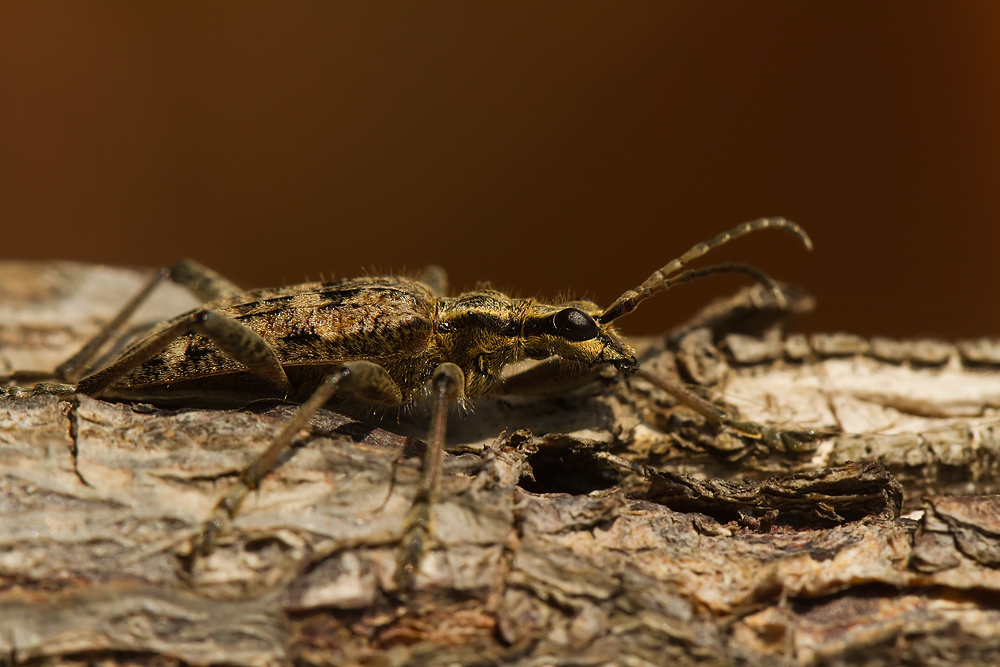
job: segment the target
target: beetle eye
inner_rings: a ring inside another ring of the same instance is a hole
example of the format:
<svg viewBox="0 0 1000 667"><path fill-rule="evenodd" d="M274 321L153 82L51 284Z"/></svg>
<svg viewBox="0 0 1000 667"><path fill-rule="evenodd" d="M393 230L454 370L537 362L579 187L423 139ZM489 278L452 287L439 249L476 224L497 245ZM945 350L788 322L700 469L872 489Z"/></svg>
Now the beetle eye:
<svg viewBox="0 0 1000 667"><path fill-rule="evenodd" d="M570 341L582 341L592 339L598 336L599 328L595 321L588 315L575 308L566 308L553 315L551 321L556 333Z"/></svg>

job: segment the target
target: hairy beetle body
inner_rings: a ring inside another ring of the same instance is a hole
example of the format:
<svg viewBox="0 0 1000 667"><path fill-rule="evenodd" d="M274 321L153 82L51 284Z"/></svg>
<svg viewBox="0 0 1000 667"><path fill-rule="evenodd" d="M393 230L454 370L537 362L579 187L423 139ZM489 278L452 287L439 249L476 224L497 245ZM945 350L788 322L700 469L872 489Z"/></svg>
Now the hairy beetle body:
<svg viewBox="0 0 1000 667"><path fill-rule="evenodd" d="M294 390L287 398L303 401L310 396L334 366L347 361L365 360L381 365L399 387L402 397L398 407L404 409L420 403L434 370L443 362L455 363L465 374L464 396L473 400L489 392L497 383L506 365L528 358L543 358L554 354L586 364L610 363L625 369L634 367L633 352L610 325L595 325L601 330L596 338L583 341L565 341L550 320L567 308L587 312L590 323L600 310L595 304L581 301L558 305L542 304L533 299L515 299L490 289L466 293L454 298L438 296L422 281L404 277L368 277L245 292L237 297L209 304L213 311L242 324L259 335L275 353ZM195 331L189 331L170 342L166 348L118 380L103 394L108 397L175 403L200 399L214 404L277 396L275 387ZM138 343L137 348L191 314L186 313L165 324Z"/></svg>

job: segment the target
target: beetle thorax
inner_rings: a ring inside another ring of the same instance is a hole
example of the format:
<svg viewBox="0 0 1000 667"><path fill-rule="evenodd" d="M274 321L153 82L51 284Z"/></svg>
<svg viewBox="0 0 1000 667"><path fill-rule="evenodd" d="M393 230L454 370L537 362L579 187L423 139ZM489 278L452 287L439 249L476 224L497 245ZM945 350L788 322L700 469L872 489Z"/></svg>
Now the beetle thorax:
<svg viewBox="0 0 1000 667"><path fill-rule="evenodd" d="M460 297L440 299L435 328L438 347L443 360L457 364L466 375L466 396L475 398L487 392L499 379L504 366L525 357L522 342L522 327L525 314L533 300L513 299L495 291L478 291L464 294Z"/></svg>

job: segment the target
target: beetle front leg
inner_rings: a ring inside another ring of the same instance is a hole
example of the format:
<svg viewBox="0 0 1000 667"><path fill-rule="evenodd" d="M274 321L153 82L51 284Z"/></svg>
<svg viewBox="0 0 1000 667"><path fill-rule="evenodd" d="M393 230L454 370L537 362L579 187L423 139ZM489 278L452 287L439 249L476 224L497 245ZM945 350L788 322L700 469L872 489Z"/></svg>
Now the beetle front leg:
<svg viewBox="0 0 1000 667"><path fill-rule="evenodd" d="M433 505L437 502L441 484L448 408L464 398L465 375L459 366L446 361L437 367L430 382L434 404L434 413L422 470L421 482L408 514L404 537L398 553L394 580L399 591L411 590L420 561L426 552L428 540L432 531L431 519Z"/></svg>
<svg viewBox="0 0 1000 667"><path fill-rule="evenodd" d="M826 434L812 430L791 430L760 424L750 421L735 419L685 387L652 373L641 369L636 372L637 376L671 395L681 403L714 422L733 429L748 437L763 440L773 451L792 452L799 451L807 444Z"/></svg>
<svg viewBox="0 0 1000 667"><path fill-rule="evenodd" d="M609 385L622 375L609 364L588 367L578 362L566 360L559 357L550 357L530 367L503 378L489 391L488 396L497 397L506 395L525 396L559 396L593 384Z"/></svg>

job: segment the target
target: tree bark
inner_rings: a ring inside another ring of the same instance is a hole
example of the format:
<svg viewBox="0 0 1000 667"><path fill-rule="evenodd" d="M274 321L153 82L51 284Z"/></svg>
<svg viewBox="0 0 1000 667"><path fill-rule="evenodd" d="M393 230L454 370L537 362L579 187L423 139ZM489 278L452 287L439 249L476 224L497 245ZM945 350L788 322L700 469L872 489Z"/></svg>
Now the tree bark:
<svg viewBox="0 0 1000 667"><path fill-rule="evenodd" d="M262 401L238 410L166 409L8 384L0 401L0 648L11 664L313 664L710 665L996 664L1000 657L1000 501L995 495L1000 457L1000 341L897 341L844 335L787 335L783 327L809 300L798 296L782 311L753 288L709 308L691 323L661 338L636 341L643 369L700 385L747 420L817 431L817 441L783 452L708 421L639 377L622 378L559 397L494 399L451 419L444 489L434 511L433 541L410 594L402 595L393 582L395 555L417 485L426 421L370 423L323 410L283 463L248 500L211 555L192 561L184 556L189 541L238 472L275 437L295 406ZM142 272L74 264L1 262L0 267L0 373L52 369L80 347L145 280ZM196 305L180 289L165 285L136 319L154 322Z"/></svg>

